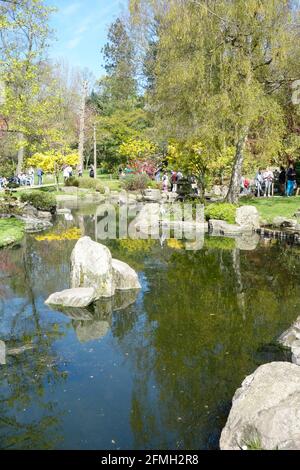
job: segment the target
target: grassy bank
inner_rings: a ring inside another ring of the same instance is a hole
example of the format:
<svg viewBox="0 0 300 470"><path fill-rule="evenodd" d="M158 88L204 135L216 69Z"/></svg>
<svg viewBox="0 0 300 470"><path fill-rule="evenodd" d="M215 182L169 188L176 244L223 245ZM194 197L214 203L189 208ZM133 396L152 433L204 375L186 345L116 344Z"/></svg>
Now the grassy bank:
<svg viewBox="0 0 300 470"><path fill-rule="evenodd" d="M9 219L0 219L0 248L11 244L16 243L21 241L24 235L24 226L23 222L13 218Z"/></svg>
<svg viewBox="0 0 300 470"><path fill-rule="evenodd" d="M300 197L293 197L289 198L285 197L275 197L271 198L258 198L245 200L241 199L240 202L241 205L252 205L256 207L260 214L261 218L269 223L271 223L275 217L280 216L288 218L293 218L296 211L300 210Z"/></svg>

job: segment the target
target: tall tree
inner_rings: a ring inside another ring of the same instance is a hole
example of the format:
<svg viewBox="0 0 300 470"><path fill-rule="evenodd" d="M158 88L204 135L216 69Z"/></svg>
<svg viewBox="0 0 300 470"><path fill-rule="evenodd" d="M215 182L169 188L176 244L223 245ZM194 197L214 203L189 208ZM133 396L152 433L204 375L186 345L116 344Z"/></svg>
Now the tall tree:
<svg viewBox="0 0 300 470"><path fill-rule="evenodd" d="M118 18L109 28L107 44L103 48L103 54L107 76L103 84L106 88L110 98L114 105L118 107L127 104L132 98L136 97L137 92L137 88L135 76L134 48L133 43L127 31L125 22Z"/></svg>
<svg viewBox="0 0 300 470"><path fill-rule="evenodd" d="M46 6L44 0L30 0L8 1L1 0L0 5L0 19L1 23L0 42L1 59L0 64L0 78L6 85L5 101L1 108L1 114L8 124L10 132L15 132L18 137L18 161L17 172L21 171L23 165L24 149L24 140L32 133L34 117L38 107L35 99L39 92L39 67L44 59L44 55L47 48L47 41L50 35L49 20L52 9Z"/></svg>
<svg viewBox="0 0 300 470"><path fill-rule="evenodd" d="M294 25L297 10L292 10L290 0L232 0L228 2L223 0L189 1L171 0L167 3L160 0L131 0L131 13L143 22L153 22L155 17L159 18L159 36L155 75L156 81L150 102L155 115L156 125L167 138L204 142L206 147L210 147L212 156L228 146L235 146L230 186L227 199L236 203L239 193L241 172L245 154L249 149L249 143L253 136L260 142L260 153L270 157L280 151L286 123L279 90L288 87L298 74L299 43Z"/></svg>

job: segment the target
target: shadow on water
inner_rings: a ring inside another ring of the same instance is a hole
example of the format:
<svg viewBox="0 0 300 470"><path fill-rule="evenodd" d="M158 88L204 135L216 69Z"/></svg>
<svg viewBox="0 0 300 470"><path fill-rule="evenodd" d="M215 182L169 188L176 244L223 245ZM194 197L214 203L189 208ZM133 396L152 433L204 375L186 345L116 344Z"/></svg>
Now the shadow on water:
<svg viewBox="0 0 300 470"><path fill-rule="evenodd" d="M256 249L245 251L237 248L233 240L206 238L203 249L194 252L185 250L180 241L128 240L104 241L115 257L128 263L138 271L142 287L140 292L119 293L111 299L99 302L91 309L51 310L43 303L50 293L69 287L70 255L79 235L95 235L95 207L86 206L73 212L74 220L58 217L50 236L28 235L20 248L0 250L1 299L0 304L0 336L11 349L28 344L34 347L16 356L8 356L6 366L1 366L0 385L0 448L35 449L55 448L60 449L218 449L218 439L227 417L233 394L244 378L262 363L275 360L290 360L289 356L277 346L276 339L298 316L300 304L300 252L297 246L282 245L277 241L260 242Z"/></svg>

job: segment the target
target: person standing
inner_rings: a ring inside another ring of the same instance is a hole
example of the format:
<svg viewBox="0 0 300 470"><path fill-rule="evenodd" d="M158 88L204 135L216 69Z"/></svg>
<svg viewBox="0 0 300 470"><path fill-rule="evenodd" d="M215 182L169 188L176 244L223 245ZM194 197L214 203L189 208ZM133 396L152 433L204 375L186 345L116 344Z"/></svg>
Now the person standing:
<svg viewBox="0 0 300 470"><path fill-rule="evenodd" d="M271 197L272 195L272 190L273 180L274 178L273 171L269 168L264 172L264 176L263 174L265 188L264 197Z"/></svg>
<svg viewBox="0 0 300 470"><path fill-rule="evenodd" d="M38 184L40 187L43 183L43 177L44 173L42 169L40 168L38 168L37 171L38 180Z"/></svg>
<svg viewBox="0 0 300 470"><path fill-rule="evenodd" d="M65 166L63 170L63 176L65 183L68 178L69 178L70 174L70 170L69 166Z"/></svg>
<svg viewBox="0 0 300 470"><path fill-rule="evenodd" d="M255 177L255 183L257 191L257 197L261 197L259 196L262 194L263 188L262 189L263 181L264 181L261 168L260 168L257 173Z"/></svg>
<svg viewBox="0 0 300 470"><path fill-rule="evenodd" d="M293 195L295 183L296 181L296 173L293 164L291 163L287 172L287 186L286 193L288 197L291 197Z"/></svg>
<svg viewBox="0 0 300 470"><path fill-rule="evenodd" d="M284 196L286 192L286 185L287 177L285 168L282 166L280 167L279 180L279 192L281 196Z"/></svg>
<svg viewBox="0 0 300 470"><path fill-rule="evenodd" d="M177 173L174 171L172 171L171 176L171 192L177 192Z"/></svg>
<svg viewBox="0 0 300 470"><path fill-rule="evenodd" d="M30 186L33 186L34 184L34 171L33 167L30 167L28 171L28 175L30 182Z"/></svg>
<svg viewBox="0 0 300 470"><path fill-rule="evenodd" d="M81 164L79 164L78 167L78 177L82 177L83 175L83 168Z"/></svg>
<svg viewBox="0 0 300 470"><path fill-rule="evenodd" d="M90 165L89 174L90 178L94 178L95 174L94 167L93 165Z"/></svg>
<svg viewBox="0 0 300 470"><path fill-rule="evenodd" d="M162 178L163 186L163 191L168 192L169 186L169 178L167 173L164 173L163 180Z"/></svg>

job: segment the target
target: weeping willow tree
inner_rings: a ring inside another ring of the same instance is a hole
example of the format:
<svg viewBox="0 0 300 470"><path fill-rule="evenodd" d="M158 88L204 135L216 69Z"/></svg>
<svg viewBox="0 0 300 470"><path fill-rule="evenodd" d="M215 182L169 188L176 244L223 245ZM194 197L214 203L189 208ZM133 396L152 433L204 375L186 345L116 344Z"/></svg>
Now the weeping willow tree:
<svg viewBox="0 0 300 470"><path fill-rule="evenodd" d="M192 1L172 0L165 2L158 0L130 0L130 8L132 23L139 32L144 31L149 35L150 25L156 22L155 37L156 48L154 72L154 86L148 94L149 103L155 118L156 127L167 138L189 141L198 140L210 146L210 155L219 154L221 150L231 145L235 148L229 189L227 200L236 203L239 195L243 163L246 151L250 151L254 141L258 155L270 158L280 152L283 138L286 132L285 104L282 98L284 88L286 97L291 83L300 76L299 58L298 23L299 4L288 0L220 0ZM144 37L144 45L150 39Z"/></svg>

